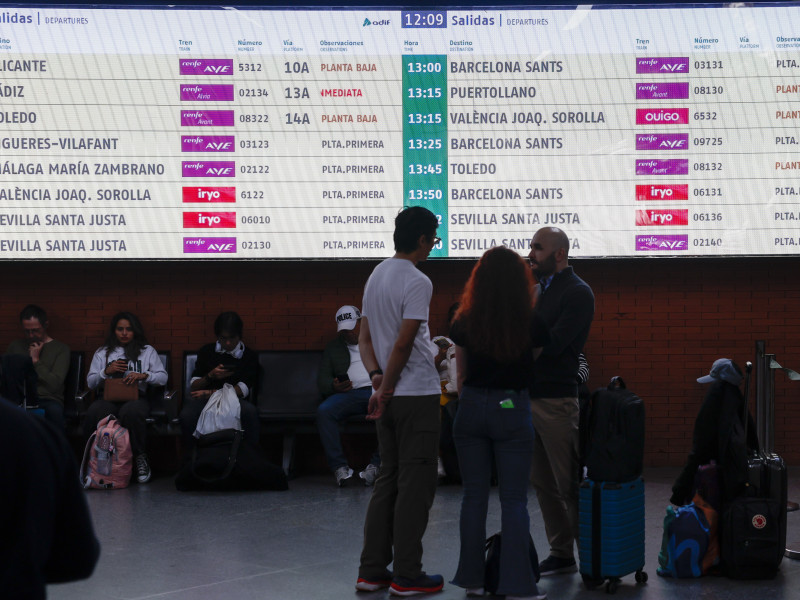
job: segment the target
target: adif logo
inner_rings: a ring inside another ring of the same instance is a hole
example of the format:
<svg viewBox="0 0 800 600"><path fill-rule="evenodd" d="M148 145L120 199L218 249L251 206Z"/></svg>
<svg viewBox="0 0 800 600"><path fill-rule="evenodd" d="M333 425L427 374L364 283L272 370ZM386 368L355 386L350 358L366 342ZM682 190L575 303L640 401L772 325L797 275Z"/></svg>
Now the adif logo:
<svg viewBox="0 0 800 600"><path fill-rule="evenodd" d="M183 228L236 228L236 212L183 212Z"/></svg>
<svg viewBox="0 0 800 600"><path fill-rule="evenodd" d="M636 251L683 251L688 249L688 235L655 235L651 236L636 236Z"/></svg>
<svg viewBox="0 0 800 600"><path fill-rule="evenodd" d="M184 253L236 253L236 237L231 237L209 238L199 237L184 237Z"/></svg>
<svg viewBox="0 0 800 600"><path fill-rule="evenodd" d="M214 202L225 203L232 203L236 201L236 187L216 187L194 186L187 186L182 188L182 199L184 203L210 203Z"/></svg>
<svg viewBox="0 0 800 600"><path fill-rule="evenodd" d="M668 184L658 185L653 184L649 185L636 185L636 201L688 200L688 184Z"/></svg>
<svg viewBox="0 0 800 600"><path fill-rule="evenodd" d="M684 226L688 225L688 209L653 209L649 210L636 210L636 226Z"/></svg>
<svg viewBox="0 0 800 600"><path fill-rule="evenodd" d="M364 27L369 26L371 25L371 21L367 18L365 18L365 19L362 26Z"/></svg>
<svg viewBox="0 0 800 600"><path fill-rule="evenodd" d="M371 20L369 18L365 18L364 23L363 21L362 27L373 26L386 26L390 25L391 19Z"/></svg>

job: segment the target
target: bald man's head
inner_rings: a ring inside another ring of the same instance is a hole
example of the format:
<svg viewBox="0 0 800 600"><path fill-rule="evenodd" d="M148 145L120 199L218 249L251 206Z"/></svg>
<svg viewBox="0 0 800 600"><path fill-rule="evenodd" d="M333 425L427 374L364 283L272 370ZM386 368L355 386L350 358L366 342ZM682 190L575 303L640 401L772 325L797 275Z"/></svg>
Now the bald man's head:
<svg viewBox="0 0 800 600"><path fill-rule="evenodd" d="M568 265L569 238L562 230L556 227L545 227L538 230L534 235L531 242L531 249L529 257L534 275L540 280L560 271Z"/></svg>

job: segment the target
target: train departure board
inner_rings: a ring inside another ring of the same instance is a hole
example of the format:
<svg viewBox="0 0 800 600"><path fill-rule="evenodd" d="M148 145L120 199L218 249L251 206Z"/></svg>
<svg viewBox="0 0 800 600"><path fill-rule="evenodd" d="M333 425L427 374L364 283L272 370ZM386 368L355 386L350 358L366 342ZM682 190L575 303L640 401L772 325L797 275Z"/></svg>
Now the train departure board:
<svg viewBox="0 0 800 600"><path fill-rule="evenodd" d="M466 9L450 10L183 8L0 5L0 259L374 259L391 255L394 218L403 207L421 204L441 220L432 257L472 258L499 244L526 254L534 231L550 224L568 232L572 257L661 257L800 255L800 4L774 6L716 5Z"/></svg>

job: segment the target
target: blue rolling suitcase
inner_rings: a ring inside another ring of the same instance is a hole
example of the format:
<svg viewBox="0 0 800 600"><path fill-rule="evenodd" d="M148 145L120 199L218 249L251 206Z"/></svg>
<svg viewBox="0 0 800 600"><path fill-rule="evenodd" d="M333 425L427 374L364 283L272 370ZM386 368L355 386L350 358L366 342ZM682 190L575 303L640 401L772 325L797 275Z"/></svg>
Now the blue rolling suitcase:
<svg viewBox="0 0 800 600"><path fill-rule="evenodd" d="M640 477L627 483L605 482L595 482L587 478L581 485L579 499L579 550L580 572L587 587L592 588L602 585L607 579L606 592L615 593L621 577L630 573L635 573L636 583L647 582L647 575L643 570L645 562L645 521L644 482Z"/></svg>

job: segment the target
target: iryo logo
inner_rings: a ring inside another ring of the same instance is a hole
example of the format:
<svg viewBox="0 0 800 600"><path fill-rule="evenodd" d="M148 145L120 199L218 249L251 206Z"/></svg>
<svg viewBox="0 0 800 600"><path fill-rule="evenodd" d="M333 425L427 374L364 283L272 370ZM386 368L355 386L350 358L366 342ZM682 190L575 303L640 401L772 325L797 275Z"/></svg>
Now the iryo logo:
<svg viewBox="0 0 800 600"><path fill-rule="evenodd" d="M201 136L181 136L181 152L235 152L235 136Z"/></svg>
<svg viewBox="0 0 800 600"><path fill-rule="evenodd" d="M228 203L232 203L236 201L236 187L207 187L199 186L197 187L182 187L182 197L183 203L209 203L213 202Z"/></svg>
<svg viewBox="0 0 800 600"><path fill-rule="evenodd" d="M637 57L636 62L636 74L671 73L677 73L684 74L689 72L689 57Z"/></svg>
<svg viewBox="0 0 800 600"><path fill-rule="evenodd" d="M649 185L636 185L636 201L642 201L671 200L688 200L688 184L651 184Z"/></svg>
<svg viewBox="0 0 800 600"><path fill-rule="evenodd" d="M233 75L233 59L179 59L179 71L180 75Z"/></svg>
<svg viewBox="0 0 800 600"><path fill-rule="evenodd" d="M183 212L183 228L236 228L236 212Z"/></svg>
<svg viewBox="0 0 800 600"><path fill-rule="evenodd" d="M688 225L688 209L652 209L648 210L636 210L636 226L684 226Z"/></svg>
<svg viewBox="0 0 800 600"><path fill-rule="evenodd" d="M183 237L183 253L236 253L236 237L220 237L216 238L198 237Z"/></svg>
<svg viewBox="0 0 800 600"><path fill-rule="evenodd" d="M235 177L235 161L182 161L182 177Z"/></svg>
<svg viewBox="0 0 800 600"><path fill-rule="evenodd" d="M636 134L636 150L650 151L651 150L688 150L689 133L651 133L649 134Z"/></svg>
<svg viewBox="0 0 800 600"><path fill-rule="evenodd" d="M636 251L683 251L688 250L688 235L642 235L636 237Z"/></svg>
<svg viewBox="0 0 800 600"><path fill-rule="evenodd" d="M689 124L689 113L688 108L654 108L650 109L636 109L636 125L646 125L663 124L667 125L684 124Z"/></svg>

